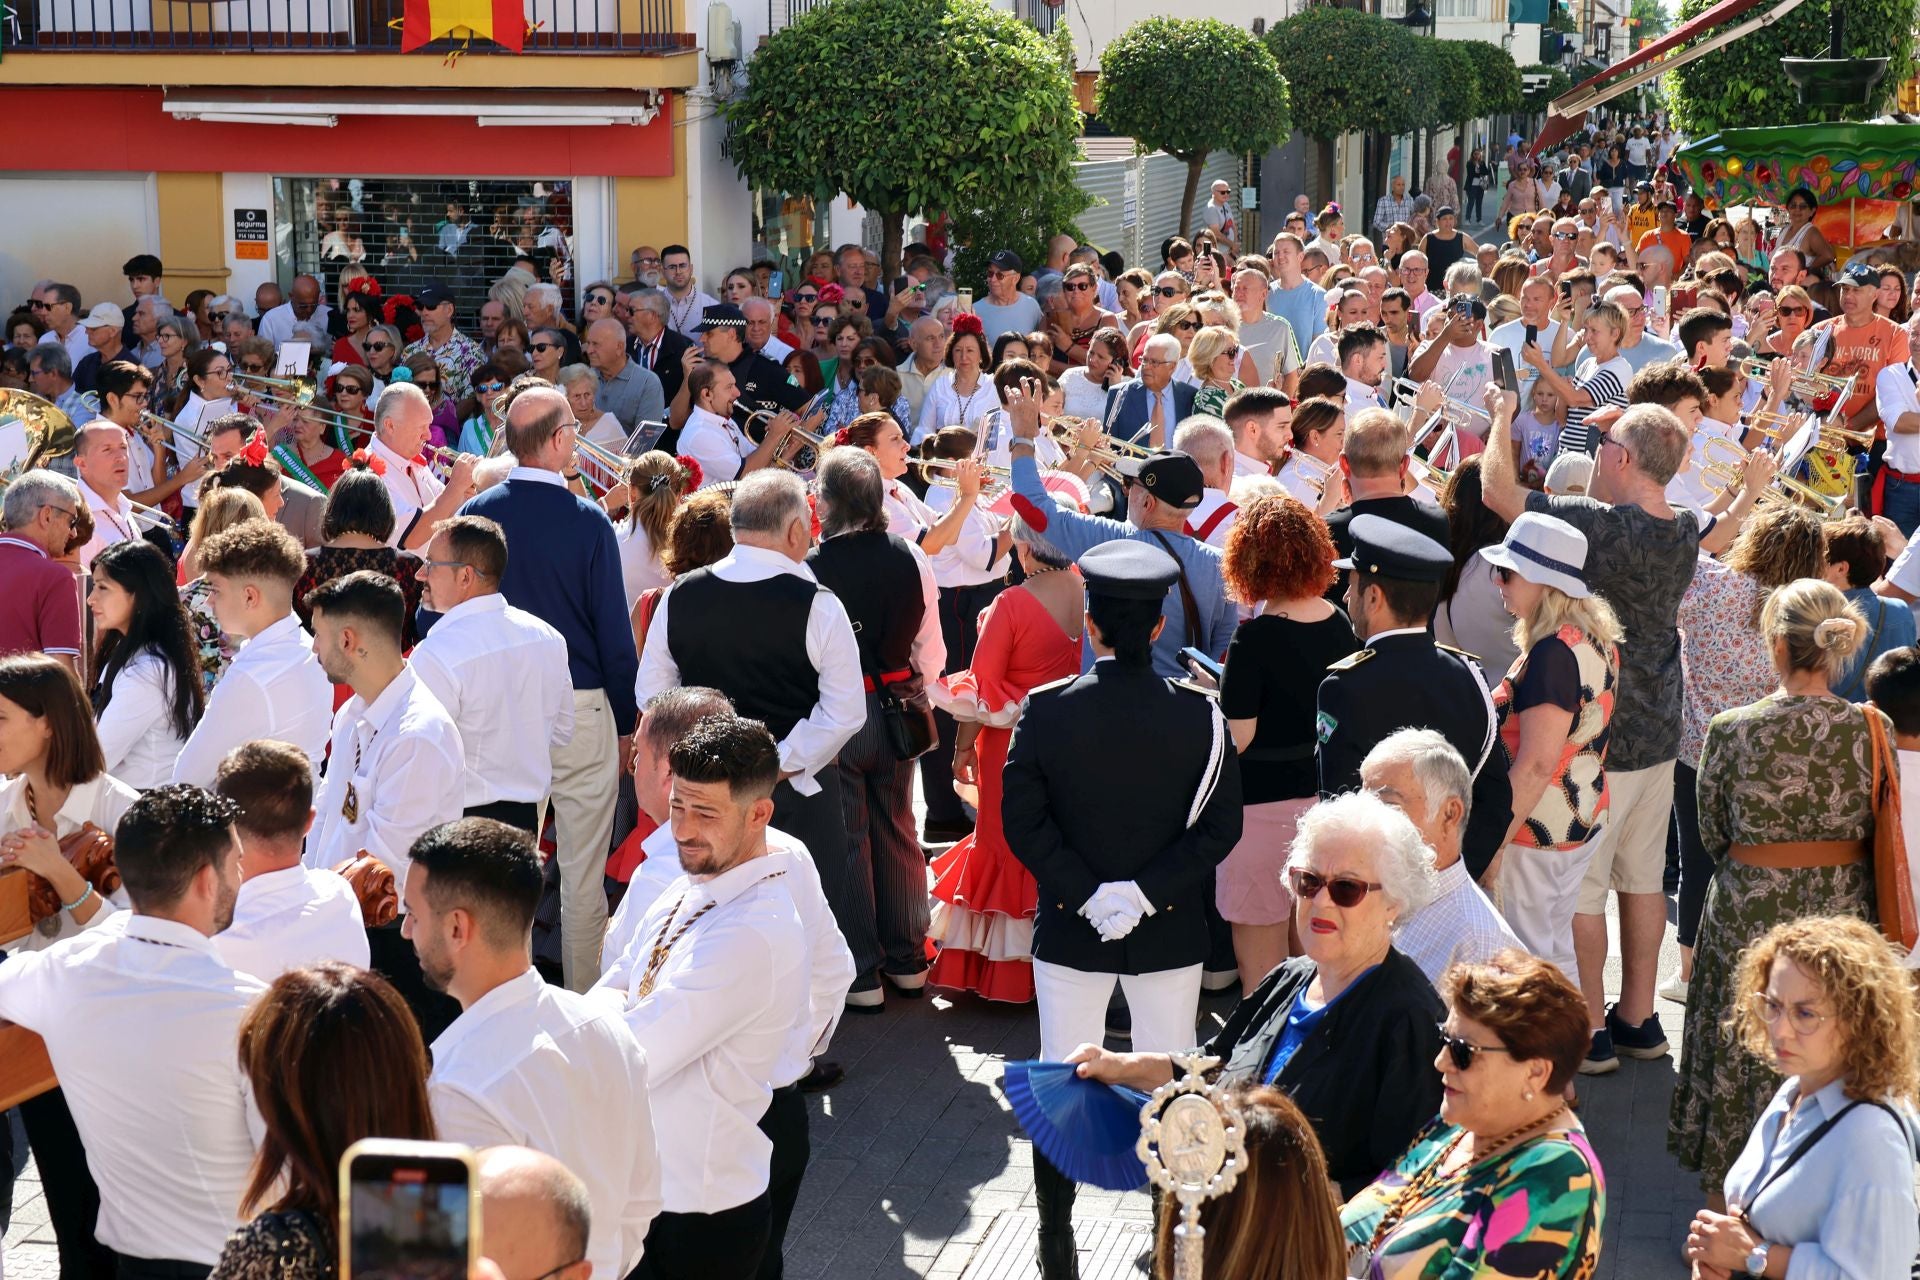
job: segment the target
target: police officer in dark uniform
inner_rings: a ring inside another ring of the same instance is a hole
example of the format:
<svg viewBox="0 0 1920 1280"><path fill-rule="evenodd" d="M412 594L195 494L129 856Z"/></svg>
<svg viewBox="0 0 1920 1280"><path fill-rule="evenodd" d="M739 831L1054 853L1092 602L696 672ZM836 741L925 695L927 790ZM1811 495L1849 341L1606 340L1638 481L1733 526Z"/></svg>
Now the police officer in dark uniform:
<svg viewBox="0 0 1920 1280"><path fill-rule="evenodd" d="M1496 715L1476 657L1434 642L1429 622L1452 557L1446 546L1404 525L1379 516L1363 515L1352 520L1353 554L1333 563L1349 571L1345 602L1356 633L1365 638L1365 647L1331 666L1318 691L1316 727L1319 791L1323 797L1360 788L1360 764L1371 748L1400 728L1427 728L1440 732L1461 754L1475 774L1471 809L1464 837L1463 857L1477 879L1496 856L1511 819L1511 792L1503 757L1495 751Z"/></svg>
<svg viewBox="0 0 1920 1280"><path fill-rule="evenodd" d="M1193 1043L1202 969L1210 951L1206 914L1215 869L1239 839L1242 820L1237 758L1218 707L1198 686L1154 674L1150 648L1163 625L1163 601L1180 576L1175 559L1152 545L1123 540L1092 547L1078 561L1087 589L1087 632L1096 658L1088 673L1033 690L1013 735L1003 777L1002 821L1008 846L1039 882L1032 954L1044 1060L1060 1061L1081 1044L1101 1042L1110 995L1118 982L1131 1008L1134 1049L1145 1052L1177 1052ZM1074 1185L1035 1152L1043 1280L1061 1280L1076 1275L1071 1220ZM1141 745L1151 743L1152 764L1141 770Z"/></svg>

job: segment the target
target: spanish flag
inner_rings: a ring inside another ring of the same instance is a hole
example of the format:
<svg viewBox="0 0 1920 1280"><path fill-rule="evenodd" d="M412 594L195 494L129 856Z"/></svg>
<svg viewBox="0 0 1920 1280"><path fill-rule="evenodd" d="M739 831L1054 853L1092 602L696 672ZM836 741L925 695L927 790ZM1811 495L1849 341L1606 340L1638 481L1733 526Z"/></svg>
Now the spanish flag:
<svg viewBox="0 0 1920 1280"><path fill-rule="evenodd" d="M447 38L487 39L510 51L522 52L526 27L522 0L405 0L402 52L414 51L435 40Z"/></svg>

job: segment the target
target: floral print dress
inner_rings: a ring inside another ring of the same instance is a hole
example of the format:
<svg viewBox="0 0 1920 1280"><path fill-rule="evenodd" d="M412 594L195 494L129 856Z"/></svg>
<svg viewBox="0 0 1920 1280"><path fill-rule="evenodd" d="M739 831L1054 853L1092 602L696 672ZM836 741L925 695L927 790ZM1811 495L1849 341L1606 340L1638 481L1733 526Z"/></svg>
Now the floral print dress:
<svg viewBox="0 0 1920 1280"><path fill-rule="evenodd" d="M199 661L204 693L211 694L218 681L232 661L239 645L224 633L215 617L207 594L210 587L203 576L189 583L181 589L181 598L186 611L191 635Z"/></svg>
<svg viewBox="0 0 1920 1280"><path fill-rule="evenodd" d="M1850 915L1873 921L1873 872L1869 860L1838 866L1778 868L1755 867L1728 857L1732 845L1872 839L1872 750L1865 714L1882 715L1834 696L1797 696L1778 693L1712 718L1699 768L1698 804L1701 844L1718 865L1708 889L1698 937L1677 1081L1670 1108L1669 1148L1685 1168L1700 1171L1703 1190L1717 1192L1782 1080L1768 1065L1733 1043L1725 1029L1741 952L1775 924L1809 915Z"/></svg>
<svg viewBox="0 0 1920 1280"><path fill-rule="evenodd" d="M1373 1280L1437 1280L1441 1277L1525 1277L1529 1280L1585 1280L1595 1274L1600 1254L1606 1189L1600 1163L1577 1120L1568 1126L1552 1128L1515 1147L1474 1164L1411 1203L1397 1205L1411 1183L1462 1139L1462 1130L1437 1119L1417 1137L1396 1165L1344 1206L1341 1218L1350 1258L1349 1274ZM1399 1217L1376 1243L1382 1221L1398 1209Z"/></svg>

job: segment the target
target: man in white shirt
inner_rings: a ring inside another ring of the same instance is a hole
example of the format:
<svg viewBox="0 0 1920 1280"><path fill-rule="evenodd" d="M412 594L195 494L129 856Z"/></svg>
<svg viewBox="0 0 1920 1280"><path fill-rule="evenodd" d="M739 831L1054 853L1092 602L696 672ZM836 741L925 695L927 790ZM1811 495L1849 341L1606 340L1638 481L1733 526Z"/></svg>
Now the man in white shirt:
<svg viewBox="0 0 1920 1280"><path fill-rule="evenodd" d="M806 972L807 936L785 882L795 875L791 856L770 852L766 832L783 764L774 739L763 725L733 717L703 719L670 749L672 826L685 876L668 888L638 923L635 945L611 963L590 995L620 1012L645 1051L660 1147L665 1211L655 1218L646 1240L644 1274L663 1280L747 1280L758 1275L769 1242L771 1142L759 1126L800 1022L811 1017Z"/></svg>
<svg viewBox="0 0 1920 1280"><path fill-rule="evenodd" d="M1471 804L1472 777L1464 760L1444 736L1432 730L1408 728L1390 734L1371 749L1360 766L1363 786L1405 813L1431 851L1436 892L1433 898L1397 925L1395 943L1435 984L1450 964L1482 964L1504 948L1527 950L1470 874L1462 858L1462 841ZM1490 882L1500 869L1498 858L1487 874Z"/></svg>
<svg viewBox="0 0 1920 1280"><path fill-rule="evenodd" d="M119 1274L132 1280L175 1280L211 1269L236 1226L255 1153L251 1108L235 1045L242 1018L266 985L223 962L212 938L230 923L241 878L232 805L198 787L166 785L136 799L116 826L116 860L133 911L111 928L96 928L38 951L22 951L0 965L0 1017L43 1036L99 1192L97 1240L118 1255Z"/></svg>
<svg viewBox="0 0 1920 1280"><path fill-rule="evenodd" d="M774 303L764 297L749 296L739 304L745 320L744 346L750 351L784 366L785 358L795 350L777 336L777 309Z"/></svg>
<svg viewBox="0 0 1920 1280"><path fill-rule="evenodd" d="M1339 366L1346 379L1346 401L1350 414L1364 409L1381 407L1380 383L1388 365L1389 349L1385 331L1372 324L1360 323L1347 328L1340 333L1337 350Z"/></svg>
<svg viewBox="0 0 1920 1280"><path fill-rule="evenodd" d="M321 286L313 276L300 275L293 282L289 301L265 311L259 319L258 335L272 342L277 348L291 341L306 341L321 349L329 329L331 310L322 300Z"/></svg>
<svg viewBox="0 0 1920 1280"><path fill-rule="evenodd" d="M139 539L141 535L130 500L124 494L130 467L130 442L125 430L101 418L76 431L73 459L81 495L92 515L95 529L91 538L79 551L80 566L89 568L94 558L109 546Z"/></svg>
<svg viewBox="0 0 1920 1280"><path fill-rule="evenodd" d="M985 272L988 292L986 297L977 301L973 309L984 326L984 338L990 347L1002 334L1009 332L1028 333L1041 327L1045 315L1035 298L1021 291L1020 284L1024 269L1021 259L1011 250L1003 249L990 254Z"/></svg>
<svg viewBox="0 0 1920 1280"><path fill-rule="evenodd" d="M1520 410L1530 408L1532 394L1539 380L1538 371L1526 361L1523 349L1530 341L1549 353L1553 351L1562 326L1551 314L1555 296L1555 285L1545 277L1531 276L1521 285L1519 318L1496 327L1489 336L1492 346L1505 349L1511 354L1520 390ZM1460 394L1469 388L1456 389L1455 397L1472 403L1476 394Z"/></svg>
<svg viewBox="0 0 1920 1280"><path fill-rule="evenodd" d="M778 445L797 420L785 413L771 422L757 447L732 418L738 391L737 380L726 364L716 361L699 364L685 376L690 408L679 438L679 451L700 463L703 487L734 480L769 465Z"/></svg>
<svg viewBox="0 0 1920 1280"><path fill-rule="evenodd" d="M436 477L422 451L429 443L434 413L424 393L410 383L394 382L383 390L375 406L375 433L367 452L377 461L395 511L395 525L387 540L392 547L418 550L425 547L437 522L452 516L472 492L473 457L461 453L454 462L448 482Z"/></svg>
<svg viewBox="0 0 1920 1280"><path fill-rule="evenodd" d="M559 632L538 617L507 604L499 589L509 555L506 538L498 523L481 516L458 516L436 525L423 568L424 604L443 615L410 656L417 677L436 695L458 726L466 757L465 815L492 818L529 832L535 831L538 807L547 798L552 776L550 751L567 745L573 736L574 708L566 642Z"/></svg>
<svg viewBox="0 0 1920 1280"><path fill-rule="evenodd" d="M1292 399L1285 393L1270 387L1246 388L1229 399L1223 410L1223 418L1232 436L1234 478L1249 475L1273 475L1277 464L1290 446L1294 407Z"/></svg>
<svg viewBox="0 0 1920 1280"><path fill-rule="evenodd" d="M304 864L321 870L337 867L365 853L391 869L396 894L404 886L411 844L428 829L461 816L465 763L461 736L450 715L400 654L405 602L395 580L373 571L354 571L323 585L309 596L317 656L329 680L351 686L355 694L335 714L327 770L317 805L317 822L307 847ZM429 1041L458 1014L454 1002L424 986L414 950L402 936L399 918L385 923L368 922L371 967L393 982L415 1013Z"/></svg>
<svg viewBox="0 0 1920 1280"><path fill-rule="evenodd" d="M266 521L250 520L207 539L200 551L200 567L208 583L208 601L223 632L244 641L206 703L204 713L176 760L171 780L211 787L223 759L238 745L260 739L276 740L298 747L316 767L326 748L333 715L333 689L313 652L312 642L293 612L292 593L307 564L299 543L282 526Z"/></svg>
<svg viewBox="0 0 1920 1280"><path fill-rule="evenodd" d="M1878 416L1885 429L1887 444L1882 475L1883 496L1880 508L1909 538L1920 525L1920 374L1911 360L1887 365L1876 374L1875 399Z"/></svg>
<svg viewBox="0 0 1920 1280"><path fill-rule="evenodd" d="M404 895L408 935L428 985L457 999L463 1012L433 1043L429 1094L439 1137L480 1148L506 1144L530 1147L558 1159L584 1180L590 1197L592 1226L586 1253L595 1276L625 1277L637 1262L650 1224L661 1205L660 1165L650 1108L646 1057L616 1008L546 983L531 963L531 928L543 886L540 860L529 833L490 818L465 818L432 829L415 842Z"/></svg>
<svg viewBox="0 0 1920 1280"><path fill-rule="evenodd" d="M690 252L685 246L675 244L665 247L661 254L663 277L662 284L668 295L670 308L669 327L699 344L701 340L701 325L706 307L717 304L719 300L701 291L696 282Z"/></svg>
<svg viewBox="0 0 1920 1280"><path fill-rule="evenodd" d="M1200 503L1186 514L1185 531L1192 537L1222 550L1237 515L1237 508L1228 495L1236 470L1233 436L1222 419L1209 415L1195 415L1183 420L1175 435L1173 450L1191 456L1202 470L1205 486Z"/></svg>
<svg viewBox="0 0 1920 1280"><path fill-rule="evenodd" d="M824 1053L838 1024L855 971L853 956L834 918L811 852L794 838L769 825L766 837L770 851L792 857L791 876L784 881L806 935L808 962L808 1017L799 1021L771 1082L775 1095L759 1126L772 1143L770 1170L771 1224L769 1249L760 1274L771 1279L781 1275L779 1254L810 1156L808 1117L801 1091L825 1090L845 1076L838 1063L814 1060ZM732 707L724 695L707 688L678 688L657 695L645 706L633 750L634 789L640 810L659 825L642 843L645 859L634 873L609 927L605 953L612 958L633 949L640 920L683 871L670 822L671 747L708 716L733 717Z"/></svg>
<svg viewBox="0 0 1920 1280"><path fill-rule="evenodd" d="M918 423L927 392L932 383L947 372L943 360L948 335L943 324L933 316L922 316L909 325L908 336L911 353L895 370L901 377L903 393L908 399L912 422Z"/></svg>
<svg viewBox="0 0 1920 1280"><path fill-rule="evenodd" d="M313 764L302 750L285 742L261 740L246 743L230 752L219 765L213 789L235 806L242 881L231 922L214 940L220 956L234 968L269 983L292 969L334 960L365 969L369 962L369 948L360 904L345 878L330 870L318 870L302 865L303 842L313 823Z"/></svg>

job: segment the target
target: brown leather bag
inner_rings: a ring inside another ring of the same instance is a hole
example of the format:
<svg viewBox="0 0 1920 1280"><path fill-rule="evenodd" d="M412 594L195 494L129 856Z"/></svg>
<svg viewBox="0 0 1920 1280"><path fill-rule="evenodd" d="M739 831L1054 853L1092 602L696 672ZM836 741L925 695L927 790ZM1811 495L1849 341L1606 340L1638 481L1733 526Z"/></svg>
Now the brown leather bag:
<svg viewBox="0 0 1920 1280"><path fill-rule="evenodd" d="M1895 757L1877 710L1870 706L1863 708L1868 726L1872 752L1872 801L1875 820L1872 853L1879 922L1883 934L1904 951L1911 950L1920 936L1920 925L1908 863L1911 852L1905 848L1900 786L1894 763Z"/></svg>
<svg viewBox="0 0 1920 1280"><path fill-rule="evenodd" d="M335 866L333 870L348 882L360 904L365 928L375 928L388 924L397 918L399 901L395 879L391 870L384 862L362 850L354 857Z"/></svg>
<svg viewBox="0 0 1920 1280"><path fill-rule="evenodd" d="M103 898L121 887L121 877L114 860L113 836L89 822L58 842L62 854L80 875ZM37 875L31 875L29 883L29 911L32 922L36 924L59 913L62 908L61 898L50 882Z"/></svg>

